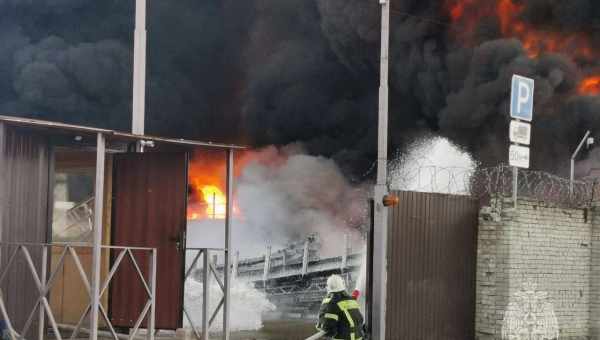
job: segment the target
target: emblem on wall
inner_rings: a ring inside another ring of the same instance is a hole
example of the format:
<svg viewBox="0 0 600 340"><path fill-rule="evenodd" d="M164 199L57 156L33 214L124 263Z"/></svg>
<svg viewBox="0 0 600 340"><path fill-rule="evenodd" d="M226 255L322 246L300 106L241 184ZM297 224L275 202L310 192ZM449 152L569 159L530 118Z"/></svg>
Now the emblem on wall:
<svg viewBox="0 0 600 340"><path fill-rule="evenodd" d="M513 294L510 298L509 303L505 312L502 327L502 340L549 340L558 339L559 335L559 328L553 305L548 300L548 293L543 291L536 291L536 284L531 281L526 281L523 285L521 290Z"/></svg>

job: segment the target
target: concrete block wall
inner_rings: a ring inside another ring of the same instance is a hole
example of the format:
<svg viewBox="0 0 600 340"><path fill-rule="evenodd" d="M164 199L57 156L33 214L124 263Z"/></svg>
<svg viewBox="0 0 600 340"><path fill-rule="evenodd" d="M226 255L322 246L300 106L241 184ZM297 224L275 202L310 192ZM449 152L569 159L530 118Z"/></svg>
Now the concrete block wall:
<svg viewBox="0 0 600 340"><path fill-rule="evenodd" d="M592 222L591 243L591 253L592 261L591 266L590 285L591 289L590 296L590 335L592 339L600 339L600 203L595 203L590 210L590 216Z"/></svg>
<svg viewBox="0 0 600 340"><path fill-rule="evenodd" d="M528 281L535 283L538 291L544 291L548 293L547 301L553 305L560 332L560 339L590 339L593 307L600 310L600 306L591 302L597 294L591 282L592 276L592 258L593 248L592 244L593 230L598 229L593 227L594 212L588 209L565 209L534 200L520 199L516 210L511 199L492 199L489 206L481 209L478 242L476 309L476 334L478 339L501 339L501 329L505 311L515 293L523 289L523 284ZM594 236L600 240L600 231ZM600 255L600 243L596 252Z"/></svg>

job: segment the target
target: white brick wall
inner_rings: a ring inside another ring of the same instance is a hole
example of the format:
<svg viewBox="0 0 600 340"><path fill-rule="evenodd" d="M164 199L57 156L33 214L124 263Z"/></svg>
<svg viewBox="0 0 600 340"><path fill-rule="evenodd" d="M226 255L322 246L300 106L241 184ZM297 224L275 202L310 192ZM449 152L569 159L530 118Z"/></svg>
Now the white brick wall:
<svg viewBox="0 0 600 340"><path fill-rule="evenodd" d="M478 249L476 332L479 339L499 339L504 311L509 301L509 297L521 289L524 282L530 279L537 284L537 290L549 292L548 299L554 306L560 329L560 339L587 339L590 334L590 313L592 306L600 310L600 305L590 304L590 298L592 255L592 220L584 209L562 209L533 200L519 199L518 209L515 210L512 200L502 199L493 199L489 207L483 208L480 214ZM600 230L595 237L600 240ZM598 276L600 279L600 265L598 265ZM600 245L597 252L600 260Z"/></svg>
<svg viewBox="0 0 600 340"><path fill-rule="evenodd" d="M596 203L592 208L590 213L591 217L592 225L591 239L592 237L591 254L592 257L590 283L591 288L590 297L590 334L592 339L600 339L600 204Z"/></svg>

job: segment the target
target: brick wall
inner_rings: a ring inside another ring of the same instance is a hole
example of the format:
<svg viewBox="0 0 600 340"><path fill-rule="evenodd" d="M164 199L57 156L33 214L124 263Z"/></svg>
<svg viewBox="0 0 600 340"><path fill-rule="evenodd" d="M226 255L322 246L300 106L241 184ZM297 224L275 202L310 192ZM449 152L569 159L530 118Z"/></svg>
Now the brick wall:
<svg viewBox="0 0 600 340"><path fill-rule="evenodd" d="M591 258L592 256L590 283L591 290L590 295L590 334L592 339L600 339L600 203L595 203L590 212L592 224L591 239Z"/></svg>
<svg viewBox="0 0 600 340"><path fill-rule="evenodd" d="M595 310L600 310L600 304L590 304L591 295L597 297L592 301L598 301L599 294L591 282L592 275L600 277L600 267L592 266L592 254L600 259L600 242L595 245L599 248L593 251L592 238L600 239L600 228L592 227L596 218L600 224L600 212L597 218L594 210L576 209L564 209L532 200L519 199L517 210L510 199L496 199L481 210L478 240L476 318L476 332L478 339L501 339L501 329L505 311L514 294L523 289L523 283L530 281L537 285L536 291L544 291L548 293L547 301L553 305L560 332L560 339L587 339L591 334L591 324L600 325L600 320L594 321ZM592 268L598 270L592 274Z"/></svg>

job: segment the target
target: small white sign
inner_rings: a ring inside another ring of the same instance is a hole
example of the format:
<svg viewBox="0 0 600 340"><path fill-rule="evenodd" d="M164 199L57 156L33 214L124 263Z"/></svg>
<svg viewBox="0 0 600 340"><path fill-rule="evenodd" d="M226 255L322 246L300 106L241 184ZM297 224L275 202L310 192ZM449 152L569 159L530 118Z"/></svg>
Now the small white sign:
<svg viewBox="0 0 600 340"><path fill-rule="evenodd" d="M517 75L513 75L511 89L511 97L510 114L512 118L531 122L533 117L534 95L534 80L529 78L524 77Z"/></svg>
<svg viewBox="0 0 600 340"><path fill-rule="evenodd" d="M509 165L521 168L529 168L530 162L530 151L529 147L522 146L516 145L510 145L509 152Z"/></svg>
<svg viewBox="0 0 600 340"><path fill-rule="evenodd" d="M529 145L531 140L531 125L528 123L516 121L512 120L510 124L510 128L509 132L510 140L511 142L525 145Z"/></svg>

